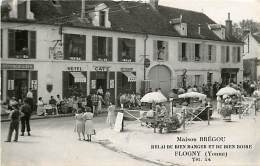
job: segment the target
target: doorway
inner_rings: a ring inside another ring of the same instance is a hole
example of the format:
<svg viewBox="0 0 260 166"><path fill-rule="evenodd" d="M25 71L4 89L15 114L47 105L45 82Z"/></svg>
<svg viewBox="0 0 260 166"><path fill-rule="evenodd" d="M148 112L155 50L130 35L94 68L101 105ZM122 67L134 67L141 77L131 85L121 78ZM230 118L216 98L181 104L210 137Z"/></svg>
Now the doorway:
<svg viewBox="0 0 260 166"><path fill-rule="evenodd" d="M27 71L17 71L19 70L15 71L15 78L14 85L15 95L16 99L24 99L26 96L28 89L29 72Z"/></svg>

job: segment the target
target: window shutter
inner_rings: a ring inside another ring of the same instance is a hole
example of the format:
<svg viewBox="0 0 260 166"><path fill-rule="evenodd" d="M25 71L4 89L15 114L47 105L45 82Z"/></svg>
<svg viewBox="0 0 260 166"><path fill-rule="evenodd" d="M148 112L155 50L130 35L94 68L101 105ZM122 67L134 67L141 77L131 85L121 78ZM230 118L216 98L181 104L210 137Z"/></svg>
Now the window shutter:
<svg viewBox="0 0 260 166"><path fill-rule="evenodd" d="M216 61L216 46L212 45L212 57L211 55L212 59L212 62L215 63Z"/></svg>
<svg viewBox="0 0 260 166"><path fill-rule="evenodd" d="M35 59L36 57L36 31L30 31L29 33L30 37L29 35L30 42L29 40L30 44L30 50L29 57Z"/></svg>
<svg viewBox="0 0 260 166"><path fill-rule="evenodd" d="M98 37L97 36L93 36L92 39L92 58L94 61L98 59L97 56L98 58Z"/></svg>
<svg viewBox="0 0 260 166"><path fill-rule="evenodd" d="M109 72L109 80L110 78L109 83L109 88L108 88L111 95L111 100L114 105L115 101L115 80L116 82L115 77L115 72ZM110 80L113 80L114 82L114 87L110 87Z"/></svg>
<svg viewBox="0 0 260 166"><path fill-rule="evenodd" d="M70 56L69 53L69 39L70 39L68 35L69 34L64 34L63 41L64 41L63 44L64 42L63 46L64 45L63 49L64 53L64 59L68 60Z"/></svg>
<svg viewBox="0 0 260 166"><path fill-rule="evenodd" d="M118 38L118 61L121 62L122 60L122 51L123 49L122 48L123 44L122 46L123 39L122 38Z"/></svg>
<svg viewBox="0 0 260 166"><path fill-rule="evenodd" d="M168 43L166 40L163 44L164 44L165 50L165 60L168 61L169 56L169 52Z"/></svg>
<svg viewBox="0 0 260 166"><path fill-rule="evenodd" d="M180 41L178 44L178 60L181 61L182 61L182 43Z"/></svg>
<svg viewBox="0 0 260 166"><path fill-rule="evenodd" d="M204 83L204 75L200 75L200 85L203 85Z"/></svg>
<svg viewBox="0 0 260 166"><path fill-rule="evenodd" d="M155 62L156 61L158 60L158 53L157 42L155 39L153 42L153 56L154 54L153 58Z"/></svg>
<svg viewBox="0 0 260 166"><path fill-rule="evenodd" d="M96 80L96 72L95 71L91 71L90 74L90 88L92 91L96 89L97 88L95 83L95 85L92 84L96 81L92 81L95 80Z"/></svg>
<svg viewBox="0 0 260 166"><path fill-rule="evenodd" d="M69 87L69 72L65 71L63 71L62 74L62 81L63 79L62 83L63 95L62 93L63 98L68 97L69 97L69 92L68 94L69 90L68 91Z"/></svg>
<svg viewBox="0 0 260 166"><path fill-rule="evenodd" d="M112 42L112 37L109 37L107 38L108 42L108 60L111 61L112 61L112 57L113 53L112 48L113 50L113 42L112 44L113 40Z"/></svg>
<svg viewBox="0 0 260 166"><path fill-rule="evenodd" d="M81 59L84 60L86 60L86 37L87 36L83 35L81 37L83 41L82 44L82 55Z"/></svg>
<svg viewBox="0 0 260 166"><path fill-rule="evenodd" d="M205 48L206 45L204 44L200 44L199 54L200 58L200 62L206 62L207 60L207 58L205 53L206 47Z"/></svg>
<svg viewBox="0 0 260 166"><path fill-rule="evenodd" d="M237 62L240 62L241 60L241 51L240 47L237 47Z"/></svg>
<svg viewBox="0 0 260 166"><path fill-rule="evenodd" d="M8 57L11 58L15 58L16 57L15 52L15 30L13 30L9 29L8 32L8 47L9 53Z"/></svg>
<svg viewBox="0 0 260 166"><path fill-rule="evenodd" d="M188 87L189 86L193 86L193 76L191 75L187 75L186 86Z"/></svg>
<svg viewBox="0 0 260 166"><path fill-rule="evenodd" d="M136 41L137 40L134 39L130 40L131 44L130 53L132 61L133 62L135 62L136 52Z"/></svg>
<svg viewBox="0 0 260 166"><path fill-rule="evenodd" d="M187 43L186 46L186 54L187 60L189 63L192 59L191 55L192 57L192 50L191 52L192 46L192 44L191 43Z"/></svg>
<svg viewBox="0 0 260 166"><path fill-rule="evenodd" d="M189 60L194 62L195 60L195 44L191 43L190 46L190 57L192 58Z"/></svg>
<svg viewBox="0 0 260 166"><path fill-rule="evenodd" d="M122 93L123 93L123 89L122 86L123 88L122 83L122 78L123 74L121 72L117 72L117 81L116 79L117 83L117 90L118 88L117 95L119 99L119 94Z"/></svg>
<svg viewBox="0 0 260 166"><path fill-rule="evenodd" d="M237 63L237 62L236 59L237 61L236 54L236 47L232 47L232 61L233 63Z"/></svg>
<svg viewBox="0 0 260 166"><path fill-rule="evenodd" d="M204 58L204 62L210 62L209 59L208 49L209 45L204 44L204 52L203 50Z"/></svg>
<svg viewBox="0 0 260 166"><path fill-rule="evenodd" d="M37 101L38 96L37 98L38 84L38 71L32 71L30 72L31 76L31 78L30 82L31 80L30 84L30 88L32 88L33 98L34 96L34 101ZM33 81L37 81L36 84L33 84Z"/></svg>
<svg viewBox="0 0 260 166"><path fill-rule="evenodd" d="M225 57L226 53L226 47L225 46L221 46L221 62L224 63L225 63L226 59L226 55Z"/></svg>

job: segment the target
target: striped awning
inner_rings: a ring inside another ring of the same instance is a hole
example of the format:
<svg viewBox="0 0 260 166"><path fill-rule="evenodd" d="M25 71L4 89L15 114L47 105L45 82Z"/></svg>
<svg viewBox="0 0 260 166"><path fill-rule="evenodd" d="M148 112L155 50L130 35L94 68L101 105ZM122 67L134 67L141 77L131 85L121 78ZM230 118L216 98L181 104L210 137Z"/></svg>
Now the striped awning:
<svg viewBox="0 0 260 166"><path fill-rule="evenodd" d="M86 77L80 72L69 72L73 75L74 79L74 82L86 82Z"/></svg>
<svg viewBox="0 0 260 166"><path fill-rule="evenodd" d="M136 80L136 76L131 72L121 72L128 78L128 82L135 82Z"/></svg>

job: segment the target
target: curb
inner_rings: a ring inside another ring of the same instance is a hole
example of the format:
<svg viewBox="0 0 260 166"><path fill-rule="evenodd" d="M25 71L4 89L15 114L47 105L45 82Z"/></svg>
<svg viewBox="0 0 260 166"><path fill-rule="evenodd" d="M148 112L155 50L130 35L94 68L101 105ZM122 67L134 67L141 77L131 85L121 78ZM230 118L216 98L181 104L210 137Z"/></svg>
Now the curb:
<svg viewBox="0 0 260 166"><path fill-rule="evenodd" d="M66 117L70 117L76 115L72 113L71 114L67 114L55 115L39 116L33 117L29 120L47 119L54 118ZM1 119L1 122L6 122L10 121L10 119Z"/></svg>

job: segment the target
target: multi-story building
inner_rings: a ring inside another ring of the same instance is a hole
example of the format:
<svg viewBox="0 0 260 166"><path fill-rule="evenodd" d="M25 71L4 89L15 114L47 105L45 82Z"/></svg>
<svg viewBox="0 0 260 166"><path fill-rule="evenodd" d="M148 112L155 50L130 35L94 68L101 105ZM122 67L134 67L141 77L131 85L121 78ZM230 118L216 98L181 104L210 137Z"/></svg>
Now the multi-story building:
<svg viewBox="0 0 260 166"><path fill-rule="evenodd" d="M249 32L251 31L247 31L244 33L243 40L244 44L243 51L244 72L244 79L249 80L255 81L260 80L260 32L254 33Z"/></svg>
<svg viewBox="0 0 260 166"><path fill-rule="evenodd" d="M133 2L95 1L26 1L12 0L2 6L1 48L1 63L2 99L5 100L13 96L20 98L24 97L28 88L32 88L35 97L40 96L46 100L52 95L60 94L64 97L75 95L86 95L100 87L105 91L109 90L115 100L120 93L127 92L141 92L143 80L150 80L151 89L160 88L165 93L174 88L191 85L200 85L217 81L227 83L241 81L243 77L243 66L240 54L243 43L232 36L232 21L228 19L225 26L217 24L203 13L162 6L158 6L158 0L152 0L148 3Z"/></svg>

